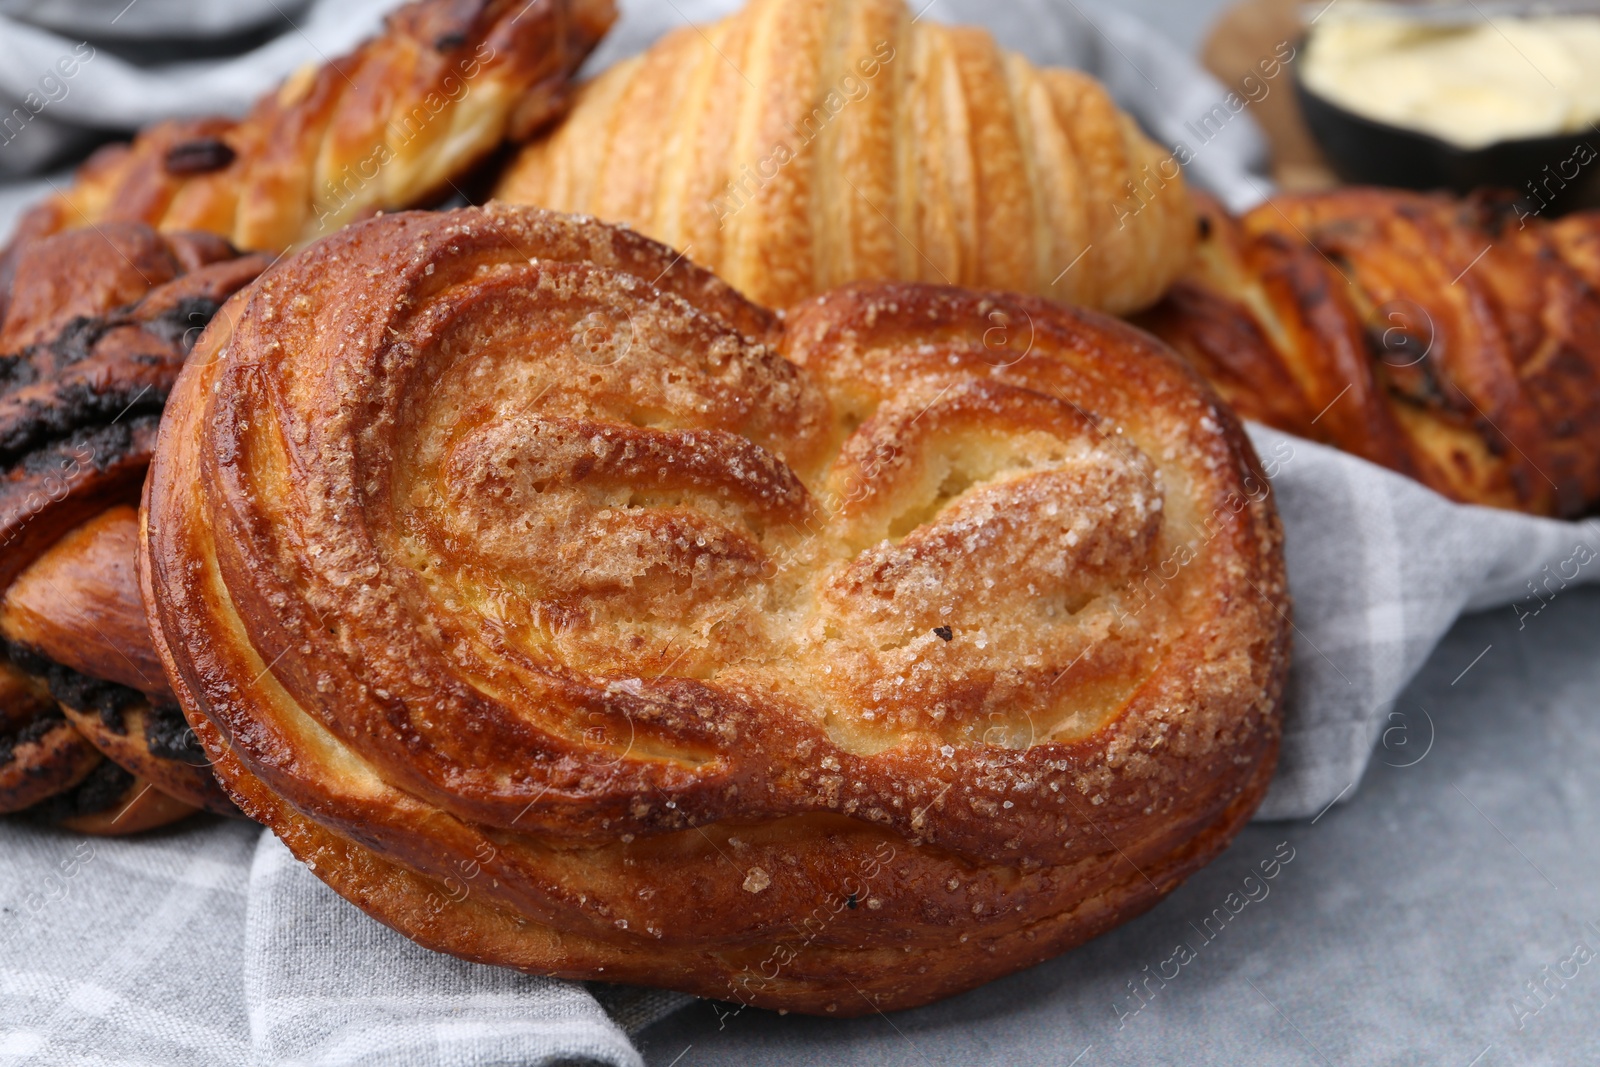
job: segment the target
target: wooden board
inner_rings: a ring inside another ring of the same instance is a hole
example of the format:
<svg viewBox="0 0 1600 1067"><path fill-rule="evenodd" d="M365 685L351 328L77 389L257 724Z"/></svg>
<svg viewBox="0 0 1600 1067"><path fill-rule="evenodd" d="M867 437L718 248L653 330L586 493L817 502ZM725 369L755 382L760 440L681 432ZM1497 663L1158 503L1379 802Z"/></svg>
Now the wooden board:
<svg viewBox="0 0 1600 1067"><path fill-rule="evenodd" d="M1241 0L1218 15L1200 52L1203 65L1225 85L1238 89L1243 78L1256 72L1258 62L1274 55L1285 40L1298 46L1305 30L1300 13L1303 0ZM1265 97L1250 105L1249 112L1266 134L1271 149L1272 177L1282 189L1293 191L1325 189L1339 184L1305 125L1291 80L1284 76Z"/></svg>

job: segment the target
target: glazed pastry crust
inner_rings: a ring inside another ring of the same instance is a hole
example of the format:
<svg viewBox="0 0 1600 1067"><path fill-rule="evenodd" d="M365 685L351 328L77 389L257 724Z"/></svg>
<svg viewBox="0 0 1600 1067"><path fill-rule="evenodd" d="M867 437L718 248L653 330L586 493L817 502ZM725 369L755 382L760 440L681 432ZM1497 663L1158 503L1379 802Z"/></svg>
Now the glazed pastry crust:
<svg viewBox="0 0 1600 1067"><path fill-rule="evenodd" d="M157 697L172 697L151 642L137 583L137 510L124 504L102 512L58 541L47 554L22 573L0 600L0 635L81 674L108 681Z"/></svg>
<svg viewBox="0 0 1600 1067"><path fill-rule="evenodd" d="M231 794L337 890L410 937L453 954L541 973L642 982L791 1010L852 1014L924 1003L1050 956L1146 909L1222 848L1259 803L1275 762L1290 631L1279 525L1260 468L1233 415L1161 346L1125 324L1037 299L907 284L850 286L773 317L669 249L591 220L498 207L364 222L272 269L217 317L176 387L146 491L141 570L153 631L179 700Z"/></svg>
<svg viewBox="0 0 1600 1067"><path fill-rule="evenodd" d="M51 675L54 698L69 723L99 752L125 770L192 808L205 808L221 814L237 813L209 770L209 762L175 708L174 699L153 646L137 580L138 517L134 507L113 506L65 536L23 572L0 599L0 633L21 662L40 656L43 674ZM119 829L135 824L131 815L114 823Z"/></svg>
<svg viewBox="0 0 1600 1067"><path fill-rule="evenodd" d="M1327 443L1417 479L1453 500L1558 516L1579 516L1600 501L1600 215L1581 212L1554 222L1520 217L1511 203L1486 196L1464 199L1372 188L1355 188L1279 197L1235 219L1210 200L1201 203L1203 238L1195 267L1142 322L1190 360L1243 416Z"/></svg>
<svg viewBox="0 0 1600 1067"><path fill-rule="evenodd" d="M916 18L902 0L755 0L729 19L671 33L641 56L618 63L580 90L570 116L550 135L527 146L500 179L495 196L508 202L593 214L675 246L759 303L781 308L850 280L873 279L921 281L1028 292L1120 313L1152 304L1185 268L1194 242L1191 210L1178 168L1114 103L1101 85L1078 71L1039 68L999 48L986 32Z"/></svg>
<svg viewBox="0 0 1600 1067"><path fill-rule="evenodd" d="M217 117L161 122L140 132L132 143L109 146L84 163L73 186L44 202L21 219L13 247L58 231L113 221L140 221L162 230L205 231L221 235L241 249L277 252L315 239L376 211L414 206L452 191L451 184L510 135L523 136L555 115L564 104L567 79L615 19L613 0L418 0L390 14L383 32L346 57L300 71L260 101L243 121Z"/></svg>
<svg viewBox="0 0 1600 1067"><path fill-rule="evenodd" d="M163 404L188 350L222 302L266 266L265 256L241 256L219 236L196 233L159 234L140 223L111 223L30 242L20 250L0 339L0 422L0 627L7 675L31 680L0 686L0 811L18 811L45 804L42 814L110 832L130 832L202 807L233 811L205 765L206 760L171 716L157 713L172 699L151 644L136 580L136 505ZM104 765L104 756L139 772L186 803L142 799L127 818L99 817L113 805L132 803L131 776Z"/></svg>

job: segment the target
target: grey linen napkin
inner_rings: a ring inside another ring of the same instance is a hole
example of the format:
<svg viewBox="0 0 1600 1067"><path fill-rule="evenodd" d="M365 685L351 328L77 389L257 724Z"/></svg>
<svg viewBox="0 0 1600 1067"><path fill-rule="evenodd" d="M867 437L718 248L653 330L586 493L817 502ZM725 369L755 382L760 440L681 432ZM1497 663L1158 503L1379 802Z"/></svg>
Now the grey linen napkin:
<svg viewBox="0 0 1600 1067"><path fill-rule="evenodd" d="M1494 609L1513 615L1524 627L1567 588L1600 579L1600 522L1571 523L1452 503L1416 482L1330 448L1252 423L1249 433L1272 478L1272 488L1284 523L1295 633L1286 722L1278 772L1256 819L1310 818L1353 793L1376 748L1392 766L1421 760L1434 736L1430 709L1395 700L1457 618L1469 611ZM1454 684L1471 685L1472 671L1495 654L1492 645L1460 666Z"/></svg>
<svg viewBox="0 0 1600 1067"><path fill-rule="evenodd" d="M0 1063L207 1065L521 1065L584 1063L631 1065L641 1062L623 1029L582 986L464 962L430 952L360 914L303 868L275 838L251 824L208 818L133 839L89 839L10 821L0 828L0 916Z"/></svg>
<svg viewBox="0 0 1600 1067"><path fill-rule="evenodd" d="M299 865L273 837L248 824L205 818L132 840L89 840L11 820L0 825L0 1064L474 1064L639 1063L629 1037L689 999L675 994L531 978L430 953L360 914ZM1260 427L1251 427L1285 521L1297 634L1281 768L1260 818L1307 818L1353 792L1376 746L1392 764L1421 755L1432 736L1428 709L1396 706L1395 697L1461 612L1494 607L1527 619L1571 584L1593 578L1597 528L1454 505L1412 482L1352 457ZM241 109L290 69L343 51L371 30L391 0L253 0L229 8L181 0L60 0L36 5L0 0L0 92L19 100L85 38L97 50L23 129L0 147L0 172L36 172L94 128L128 129L164 115ZM1188 177L1240 208L1265 195L1261 139L1247 113L1175 47L1131 17L1096 7L1092 19L1072 0L912 0L928 17L983 24L1037 61L1074 65L1096 72L1152 133L1187 156ZM638 0L592 62L595 69L640 48L669 28L731 11L738 0ZM155 43L180 30L193 40L224 36L251 44L240 58L173 59ZM49 186L37 181L0 187L0 224ZM1470 684L1475 662L1461 664L1460 684Z"/></svg>

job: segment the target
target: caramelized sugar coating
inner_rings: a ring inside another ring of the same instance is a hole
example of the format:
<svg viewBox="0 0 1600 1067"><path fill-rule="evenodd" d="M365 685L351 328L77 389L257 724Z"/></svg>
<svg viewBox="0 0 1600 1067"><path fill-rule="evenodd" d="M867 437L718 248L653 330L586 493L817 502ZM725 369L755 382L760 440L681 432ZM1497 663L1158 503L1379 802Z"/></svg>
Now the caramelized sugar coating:
<svg viewBox="0 0 1600 1067"><path fill-rule="evenodd" d="M1254 454L1231 413L1155 341L1121 323L1040 300L905 284L847 287L773 317L666 247L588 219L493 207L364 222L272 268L214 321L176 388L147 487L141 573L158 645L182 705L233 797L342 894L424 945L533 972L643 982L791 1010L851 1014L919 1004L1051 956L1148 908L1222 848L1259 803L1275 762L1290 631L1279 525Z"/></svg>
<svg viewBox="0 0 1600 1067"><path fill-rule="evenodd" d="M1557 516L1582 515L1600 501L1600 213L1579 213L1554 222L1519 215L1509 202L1488 197L1460 198L1354 187L1326 193L1281 196L1235 219L1210 200L1203 204L1201 252L1194 269L1143 322L1194 364L1242 415L1334 446L1410 476L1454 500Z"/></svg>

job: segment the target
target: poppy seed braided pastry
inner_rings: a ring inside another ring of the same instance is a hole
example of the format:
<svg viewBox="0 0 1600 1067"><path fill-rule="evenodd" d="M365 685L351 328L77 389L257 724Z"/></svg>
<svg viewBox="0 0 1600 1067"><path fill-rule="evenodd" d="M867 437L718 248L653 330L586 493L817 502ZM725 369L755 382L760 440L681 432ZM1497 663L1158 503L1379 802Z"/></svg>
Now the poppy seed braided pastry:
<svg viewBox="0 0 1600 1067"><path fill-rule="evenodd" d="M210 772L209 762L179 711L151 641L137 579L138 516L135 508L118 504L71 531L19 576L0 599L0 632L13 663L43 681L64 717L100 754L125 771L189 806L226 814L236 812Z"/></svg>
<svg viewBox="0 0 1600 1067"><path fill-rule="evenodd" d="M28 809L90 832L133 832L200 807L231 811L170 695L151 648L133 570L136 503L163 402L186 352L223 299L260 270L266 259L238 256L226 238L243 248L282 251L384 208L411 206L447 190L508 135L523 135L561 110L569 76L615 18L611 0L420 0L390 14L383 32L346 57L300 71L241 120L211 118L160 123L94 155L71 186L28 211L0 261L0 625L14 680L0 687L0 813ZM169 795L123 804L150 784ZM36 704L41 684L53 698Z"/></svg>
<svg viewBox="0 0 1600 1067"><path fill-rule="evenodd" d="M163 405L189 349L224 301L262 271L266 256L241 256L223 239L204 233L159 234L141 223L110 223L29 242L21 251L0 331L0 413L0 656L12 681L0 685L0 813L26 810L89 832L134 832L204 808L232 812L175 704L151 642L136 577L138 501Z"/></svg>
<svg viewBox="0 0 1600 1067"><path fill-rule="evenodd" d="M1275 764L1290 631L1279 522L1256 459L1234 416L1156 341L1114 320L1032 298L901 283L845 287L775 317L663 245L589 219L494 205L445 213L393 215L353 226L269 270L208 328L174 392L147 483L140 571L153 630L180 703L233 797L339 893L419 942L460 956L540 973L647 983L766 1006L846 1015L920 1004L1049 957L1148 908L1221 850L1258 804Z"/></svg>

